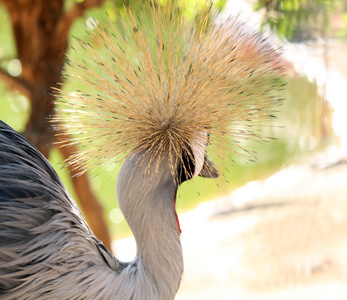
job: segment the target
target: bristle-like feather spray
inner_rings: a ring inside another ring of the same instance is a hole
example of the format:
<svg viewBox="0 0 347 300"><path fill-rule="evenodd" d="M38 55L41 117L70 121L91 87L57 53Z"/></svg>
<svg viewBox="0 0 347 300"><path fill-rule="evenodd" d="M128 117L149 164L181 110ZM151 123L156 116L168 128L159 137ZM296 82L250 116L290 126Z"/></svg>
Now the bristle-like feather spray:
<svg viewBox="0 0 347 300"><path fill-rule="evenodd" d="M237 142L243 139L259 141L265 139L258 134L259 121L266 121L272 117L273 111L280 101L276 92L284 85L281 79L283 71L278 58L278 54L261 35L247 32L245 26L236 18L231 17L221 24L214 24L211 5L207 5L191 20L185 20L184 9L180 9L175 1L163 1L161 5L151 2L151 16L137 15L129 8L125 8L125 17L120 19L121 26L110 24L108 29L101 28L97 23L91 34L94 44L79 41L78 58L73 59L65 71L69 80L84 87L72 92L60 90L60 107L64 111L55 118L59 125L76 137L69 142L84 145L81 151L71 158L69 163L78 167L82 165L92 166L110 159L120 160L135 151L143 151L156 166L164 156L169 156L172 172L177 159L181 159L183 152L190 154L188 148L193 143L198 152L204 153L208 136L209 141L207 149L212 151L215 157L227 158L230 154L242 156L250 153Z"/></svg>

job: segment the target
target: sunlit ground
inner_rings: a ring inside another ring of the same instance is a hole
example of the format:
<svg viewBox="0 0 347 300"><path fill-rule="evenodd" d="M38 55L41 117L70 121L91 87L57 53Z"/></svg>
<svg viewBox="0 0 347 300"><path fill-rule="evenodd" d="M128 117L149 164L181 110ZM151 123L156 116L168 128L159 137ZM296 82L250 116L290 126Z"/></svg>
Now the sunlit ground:
<svg viewBox="0 0 347 300"><path fill-rule="evenodd" d="M346 180L347 176L347 163L320 170L306 166L297 166L284 170L265 181L249 185L228 199L221 199L205 205L212 212L217 213L212 217L205 219L194 217L194 213L182 216L183 233L182 238L186 269L181 289L176 299L323 299L347 299L347 204L346 200L347 190ZM243 202L238 202L241 197Z"/></svg>

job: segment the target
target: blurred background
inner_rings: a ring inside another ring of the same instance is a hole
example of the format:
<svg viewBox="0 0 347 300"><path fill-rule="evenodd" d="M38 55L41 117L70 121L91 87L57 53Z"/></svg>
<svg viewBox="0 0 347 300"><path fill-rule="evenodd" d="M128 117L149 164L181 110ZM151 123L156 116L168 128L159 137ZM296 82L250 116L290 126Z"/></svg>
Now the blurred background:
<svg viewBox="0 0 347 300"><path fill-rule="evenodd" d="M341 0L221 0L214 6L222 11L215 22L220 22L229 15L240 14L240 20L246 21L250 31L264 31L276 48L281 48L283 64L287 67L287 84L282 96L285 100L272 126L264 130L265 135L275 137L271 142L245 145L258 153L256 162L250 163L236 159L227 166L227 175L216 180L197 179L184 185L178 190L177 209L181 222L186 271L177 299L327 299L347 299L347 44L347 1ZM123 3L119 0L54 0L48 1L20 0L0 0L0 118L25 136L47 156L80 206L95 234L122 259L129 260L135 255L135 246L129 229L117 205L115 191L116 176L120 166L114 165L99 169L96 176L73 177L73 170L64 167L62 160L77 149L57 148L54 144L57 140L47 121L47 115L53 114L51 87L59 87L63 82L64 54L77 55L71 49L76 42L75 36L87 42L90 38L88 32L94 29L93 18L100 24L108 24L108 18L118 23L123 14ZM192 14L199 0L188 0L187 15ZM137 9L137 1L133 0L131 4Z"/></svg>

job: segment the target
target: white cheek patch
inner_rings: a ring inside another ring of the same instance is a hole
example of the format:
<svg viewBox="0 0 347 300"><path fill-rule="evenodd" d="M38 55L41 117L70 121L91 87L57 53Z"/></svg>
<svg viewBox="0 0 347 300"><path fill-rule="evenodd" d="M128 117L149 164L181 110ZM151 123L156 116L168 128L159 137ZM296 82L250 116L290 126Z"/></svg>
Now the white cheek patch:
<svg viewBox="0 0 347 300"><path fill-rule="evenodd" d="M192 179L199 175L201 171L204 164L205 152L206 147L208 143L208 137L207 133L203 132L199 132L201 133L198 133L198 137L191 142L191 148L193 153L195 164L195 168L194 173Z"/></svg>

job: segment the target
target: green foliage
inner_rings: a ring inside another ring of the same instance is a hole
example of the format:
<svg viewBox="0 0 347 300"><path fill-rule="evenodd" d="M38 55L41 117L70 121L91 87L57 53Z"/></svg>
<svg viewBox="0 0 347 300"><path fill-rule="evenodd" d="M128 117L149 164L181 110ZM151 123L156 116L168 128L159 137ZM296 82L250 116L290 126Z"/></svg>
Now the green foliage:
<svg viewBox="0 0 347 300"><path fill-rule="evenodd" d="M1 40L0 47L0 63L1 67L5 67L5 65L9 58L13 58L13 57L16 53L16 47L14 42L14 38L12 32L11 24L9 16L7 12L1 3L0 4L0 42Z"/></svg>
<svg viewBox="0 0 347 300"><path fill-rule="evenodd" d="M10 91L4 83L0 82L0 120L5 122L12 126L15 130L19 131L23 131L26 123L29 116L30 106L29 100L25 97L15 92Z"/></svg>
<svg viewBox="0 0 347 300"><path fill-rule="evenodd" d="M338 9L346 10L347 4L336 0L327 1L323 0L258 0L255 6L255 10L265 9L266 14L262 25L268 25L271 29L276 31L278 35L284 37L290 41L298 41L315 39L321 37L327 37L330 30L330 14Z"/></svg>
<svg viewBox="0 0 347 300"><path fill-rule="evenodd" d="M8 88L6 84L0 81L0 95L2 95L0 98L0 119L10 124L17 130L23 130L25 125L26 119L23 115L27 116L27 114L29 111L29 104L27 99L17 93L13 92ZM4 70L8 71L10 66L11 61L16 58L16 47L13 36L12 31L10 19L8 14L4 7L0 3L0 68Z"/></svg>

